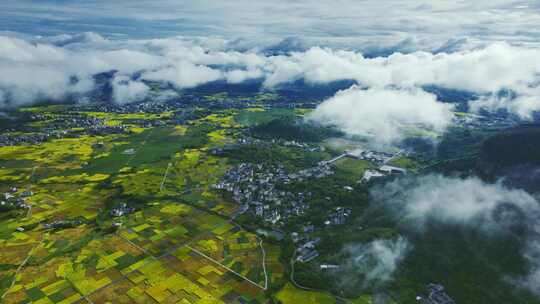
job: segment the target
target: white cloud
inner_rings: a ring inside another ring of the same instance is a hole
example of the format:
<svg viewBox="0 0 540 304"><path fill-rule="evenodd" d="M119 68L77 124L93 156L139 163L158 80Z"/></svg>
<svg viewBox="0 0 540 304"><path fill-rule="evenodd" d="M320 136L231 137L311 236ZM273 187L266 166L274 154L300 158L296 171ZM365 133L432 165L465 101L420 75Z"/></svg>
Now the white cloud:
<svg viewBox="0 0 540 304"><path fill-rule="evenodd" d="M387 89L377 88L364 90L358 87L353 87L349 89L339 92L333 97L323 102L309 115L310 119L326 125L335 125L347 133L354 135L364 135L372 136L375 141L382 143L390 143L401 139L409 132L417 127L442 132L450 122L453 116L451 105L438 102L435 96L418 89Z"/></svg>
<svg viewBox="0 0 540 304"><path fill-rule="evenodd" d="M503 96L500 96L496 94L490 94L470 103L470 109L474 112L478 112L482 109L490 111L496 111L500 109L505 109L511 113L513 113L524 119L528 120L533 119L533 113L539 111L540 111L540 86L538 87L531 87L523 89L516 97L511 94L507 94Z"/></svg>
<svg viewBox="0 0 540 304"><path fill-rule="evenodd" d="M4 93L4 99L12 99L19 103L33 103L37 98L50 99L59 98L67 93L80 91L85 89L88 83L82 81L75 85L70 85L70 78L66 77L65 68L62 64L66 61L69 56L64 50L48 45L33 45L23 40L6 37L0 37L0 76L0 88Z"/></svg>
<svg viewBox="0 0 540 304"><path fill-rule="evenodd" d="M304 52L293 53L289 56L270 57L264 66L267 76L264 84L269 87L303 78L309 82L322 84L340 80L355 80L363 86L370 87L380 87L395 86L408 88L429 85L434 85L457 90L470 91L487 96L495 96L499 90L512 90L518 94L518 100L512 103L505 99L484 99L472 105L475 110L483 107L493 110L504 108L525 118L529 118L532 112L539 109L537 100L540 99L540 48L515 46L504 43L494 43L481 48L450 53L415 52L407 54L395 53L387 57L365 58L361 53L334 50L326 48L312 48Z"/></svg>
<svg viewBox="0 0 540 304"><path fill-rule="evenodd" d="M350 280L351 274L355 276L361 275L363 279L361 283L364 287L381 284L391 281L395 272L407 254L411 249L409 242L403 237L385 240L376 240L366 244L358 245L351 245L344 248L344 252L348 257L343 266L347 274L340 273L341 280Z"/></svg>
<svg viewBox="0 0 540 304"><path fill-rule="evenodd" d="M316 47L300 53L295 52L288 56L278 56L269 58L267 68L269 75L266 80L265 85L270 87L302 78L314 83L326 83L339 80L348 79L358 80L364 84L368 85L375 84L379 81L364 81L363 75L365 74L372 79L381 80L377 72L368 63L360 54L348 51L334 51L330 49L323 49Z"/></svg>
<svg viewBox="0 0 540 304"><path fill-rule="evenodd" d="M167 81L179 88L190 88L222 78L222 72L202 65L196 65L190 62L183 61L171 66L157 70L143 73L141 78L146 80L163 81Z"/></svg>
<svg viewBox="0 0 540 304"><path fill-rule="evenodd" d="M264 76L263 72L259 69L253 69L251 70L234 70L226 73L226 79L228 83L236 84L237 83L241 83L248 80L261 78Z"/></svg>
<svg viewBox="0 0 540 304"><path fill-rule="evenodd" d="M262 68L267 60L264 56L250 52L222 51L226 41L218 39L198 39L190 40L182 38L155 39L149 40L109 40L90 32L79 35L64 35L55 37L32 39L0 36L0 68L3 72L0 76L0 87L6 94L4 106L13 106L29 104L41 100L60 101L73 94L83 95L94 88L93 75L114 70L123 77L129 77L136 73L141 73L140 80L168 81L178 88L189 88L210 82L225 79L231 84L265 76ZM142 82L123 81L113 81L115 101L134 101L139 99L145 86ZM130 94L137 91L134 96Z"/></svg>
<svg viewBox="0 0 540 304"><path fill-rule="evenodd" d="M500 183L488 184L477 178L453 178L436 175L429 175L412 179L402 179L391 182L371 192L374 201L385 204L398 217L412 229L416 229L420 232L425 231L427 221L472 227L485 234L497 237L509 232L515 227L522 227L526 229L519 234L525 238L526 244L522 250L523 257L529 265L529 271L526 276L508 279L540 296L540 291L537 286L540 282L540 203L527 192L517 189L508 189Z"/></svg>
<svg viewBox="0 0 540 304"><path fill-rule="evenodd" d="M143 100L148 94L151 89L143 83L138 81L132 81L129 77L125 76L118 76L114 78L112 83L113 91L113 98L115 102L120 104Z"/></svg>
<svg viewBox="0 0 540 304"><path fill-rule="evenodd" d="M503 204L513 205L521 210L529 212L540 213L540 204L529 194L523 190L509 189L500 184L487 184L477 178L462 179L458 178L452 178L436 175L428 175L412 181L400 180L386 184L382 189L378 189L372 192L375 199L383 201L394 207L398 207L402 216L414 222L415 227L422 229L426 221L433 220L446 223L469 225L478 225L487 231L491 230L498 222L496 210ZM399 202L390 198L397 192L401 193Z"/></svg>
<svg viewBox="0 0 540 304"><path fill-rule="evenodd" d="M312 82L319 83L325 83L338 80L349 79L356 80L363 85L384 87L390 85L405 86L409 87L433 84L456 89L480 92L491 92L506 88L518 90L525 88L529 85L537 83L540 70L540 48L528 48L512 46L505 43L495 43L484 48L447 54L445 53L434 54L426 52L416 52L408 54L394 53L388 57L364 58L362 54L349 51L336 51L329 49L313 48L303 53L294 53L289 57L281 56L270 59L270 75L267 79L267 85L272 86L302 77Z"/></svg>
<svg viewBox="0 0 540 304"><path fill-rule="evenodd" d="M488 109L507 108L514 113L526 118L539 108L537 99L540 95L540 48L510 45L506 43L496 43L475 49L448 53L411 52L407 54L395 53L387 57L367 58L358 52L315 47L302 52L294 52L289 55L269 56L250 50L238 51L231 49L238 42L215 38L198 38L190 39L179 37L144 40L110 40L93 33L86 33L81 35L34 38L19 38L0 36L0 67L4 72L0 77L0 87L13 104L27 104L40 99L61 99L70 93L83 94L92 88L92 75L116 69L120 75L130 75L142 71L142 79L170 82L179 88L187 88L218 80L225 80L230 83L238 83L252 79L263 79L265 86L269 88L300 79L316 84L324 84L341 80L354 80L364 87L375 89L398 87L418 95L416 88L425 85L434 85L461 90L473 91L484 96L495 96L499 90L513 90L519 98L511 102L505 99L482 98L473 108L487 107ZM73 82L74 77L80 81Z"/></svg>

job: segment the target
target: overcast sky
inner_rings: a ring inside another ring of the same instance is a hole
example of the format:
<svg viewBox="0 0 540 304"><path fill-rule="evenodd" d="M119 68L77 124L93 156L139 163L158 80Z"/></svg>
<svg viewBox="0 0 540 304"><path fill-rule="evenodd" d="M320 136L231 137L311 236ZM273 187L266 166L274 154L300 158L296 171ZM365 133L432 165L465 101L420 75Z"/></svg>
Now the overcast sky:
<svg viewBox="0 0 540 304"><path fill-rule="evenodd" d="M322 44L356 45L365 41L390 42L411 38L417 43L430 43L465 37L474 41L504 41L524 43L540 41L540 5L539 1L481 0L468 1L446 0L412 1L406 0L335 0L331 1L309 0L275 0L271 1L239 0L216 1L202 0L35 0L1 0L0 5L0 30L45 35L92 31L109 37L124 36L135 38L164 37L173 35L192 36L217 36L230 39L245 38L249 40L270 40L293 36Z"/></svg>
<svg viewBox="0 0 540 304"><path fill-rule="evenodd" d="M313 119L337 125L350 134L370 134L387 143L403 138L404 125L420 124L436 131L443 131L451 122L451 108L423 90L423 86L430 85L476 93L479 97L470 107L476 111L506 109L524 119L531 119L540 108L540 1L482 0L459 1L439 0L420 1L404 0L275 0L269 1L241 0L0 0L0 86L0 108L26 105L43 100L84 100L96 88L93 75L114 70L113 101L121 103L152 99L147 81L167 82L179 90L217 81L239 83L249 80L262 81L266 90L302 79L313 84L325 84L342 80L353 80L360 85L340 93L323 103L314 113ZM516 94L498 94L508 89Z"/></svg>

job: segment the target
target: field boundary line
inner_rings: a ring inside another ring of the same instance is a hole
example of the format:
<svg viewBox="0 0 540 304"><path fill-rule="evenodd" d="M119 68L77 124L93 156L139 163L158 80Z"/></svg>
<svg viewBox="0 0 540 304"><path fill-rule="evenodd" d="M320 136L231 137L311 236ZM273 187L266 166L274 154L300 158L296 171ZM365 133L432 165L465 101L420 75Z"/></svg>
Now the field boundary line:
<svg viewBox="0 0 540 304"><path fill-rule="evenodd" d="M34 250L43 243L44 239L43 233L41 239L34 247L30 249L26 257L23 261L18 267L14 275L10 285L2 295L0 298L0 300L4 299L4 298L9 292L13 287L17 281L17 277L22 269L23 269L30 258L31 257Z"/></svg>
<svg viewBox="0 0 540 304"><path fill-rule="evenodd" d="M185 246L201 256L214 263L234 274L241 278L258 287L263 290L266 290L266 287L264 287L248 278L237 272L219 262L196 249L188 245Z"/></svg>
<svg viewBox="0 0 540 304"><path fill-rule="evenodd" d="M165 171L162 181L160 185L160 192L162 192L168 175L168 172L172 165L173 164L169 162Z"/></svg>

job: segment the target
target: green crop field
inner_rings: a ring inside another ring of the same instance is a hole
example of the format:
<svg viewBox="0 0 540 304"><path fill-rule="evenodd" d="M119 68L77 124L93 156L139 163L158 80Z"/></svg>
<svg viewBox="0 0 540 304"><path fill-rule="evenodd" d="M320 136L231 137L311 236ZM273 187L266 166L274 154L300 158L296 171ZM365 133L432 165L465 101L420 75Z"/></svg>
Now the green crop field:
<svg viewBox="0 0 540 304"><path fill-rule="evenodd" d="M209 153L209 148L235 141L230 136L238 126L230 113L212 114L185 126L138 127L130 121L166 119L172 114L120 114L96 112L83 112L88 116L103 119L108 126L129 125L129 134L94 135L52 140L38 144L0 147L0 190L5 191L16 188L15 196L25 191L33 191L24 201L30 206L28 210L14 210L0 214L0 292L3 303L77 303L88 299L95 303L177 303L228 303L242 299L251 303L266 302L264 267L269 274L269 284L283 280L284 269L280 261L280 249L274 245L262 243L256 235L243 229L226 218L238 208L211 189L229 167L226 159L213 156ZM118 218L110 217L109 212L121 202L133 207L133 212ZM39 108L52 117L63 111L61 107ZM269 249L263 262L263 248ZM48 121L41 121L39 127L47 126ZM62 222L53 228L46 225Z"/></svg>
<svg viewBox="0 0 540 304"><path fill-rule="evenodd" d="M34 144L19 144L0 147L0 193L23 199L24 205L2 207L0 215L0 294L3 303L355 303L363 304L375 303L378 288L343 288L343 282L331 272L326 272L318 266L325 263L343 263L347 257L342 250L351 244L364 244L376 239L391 239L396 237L404 219L396 223L381 205L370 203L368 186L360 182L366 170L379 168L376 162L345 157L327 166L328 174L293 178L299 172L306 172L323 164L359 142L352 138L343 138L334 128L315 126L301 117L311 109L272 108L264 104L252 104L248 107L205 110L193 108L149 114L82 111L67 105L22 109L23 113L43 113L43 120L27 122L17 136L32 136L62 117L91 117L99 120L104 131L72 127L68 136L55 136ZM252 172L251 181L260 178L263 189L249 188L254 194L264 196L271 191L284 194L277 204L282 206L282 218L254 217L253 211L245 212L234 197L241 189L228 192L216 187L234 169L247 164L263 169L283 170L263 177ZM394 282L392 293L383 295L390 304L393 298L412 300L432 274L430 270L418 271L419 279L412 275L422 262L436 263L423 255L430 247L417 245ZM292 232L302 232L309 224L317 228L310 238L320 238L317 256L310 262L295 262L299 244L292 240ZM400 155L388 163L416 173L424 163L410 155ZM337 210L347 210L346 224L330 224ZM265 188L277 174L291 179ZM282 205L305 200L304 207L294 209ZM441 236L439 241L450 240L462 247L465 241ZM223 96L214 95L206 97L206 103L220 100ZM493 285L505 290L502 283L493 281ZM451 268L453 263L432 266ZM498 273L482 268L480 273ZM449 272L455 277L465 274ZM447 283L450 288L461 288Z"/></svg>

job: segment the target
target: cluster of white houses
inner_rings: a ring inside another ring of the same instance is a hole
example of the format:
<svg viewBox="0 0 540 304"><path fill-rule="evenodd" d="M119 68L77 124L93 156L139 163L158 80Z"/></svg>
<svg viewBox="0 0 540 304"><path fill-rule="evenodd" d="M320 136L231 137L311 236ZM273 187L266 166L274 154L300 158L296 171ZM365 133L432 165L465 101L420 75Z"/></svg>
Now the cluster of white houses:
<svg viewBox="0 0 540 304"><path fill-rule="evenodd" d="M21 209L28 209L31 207L26 202L26 198L33 195L33 192L29 190L20 191L17 187L9 187L9 190L5 192L0 200L0 210Z"/></svg>
<svg viewBox="0 0 540 304"><path fill-rule="evenodd" d="M302 215L309 207L308 200L311 195L310 191L293 193L293 192L280 190L275 186L279 183L286 184L296 181L301 181L310 178L320 178L334 173L328 165L322 165L292 173L288 173L283 166L272 166L256 164L243 163L231 169L226 173L221 181L213 186L215 189L224 190L230 192L234 201L241 205L242 212L252 211L255 216L263 218L264 221L269 223L273 226L281 226L288 218Z"/></svg>
<svg viewBox="0 0 540 304"><path fill-rule="evenodd" d="M446 293L444 287L441 285L432 283L427 285L427 291L425 295L420 295L416 297L417 301L422 304L455 304L455 301Z"/></svg>

